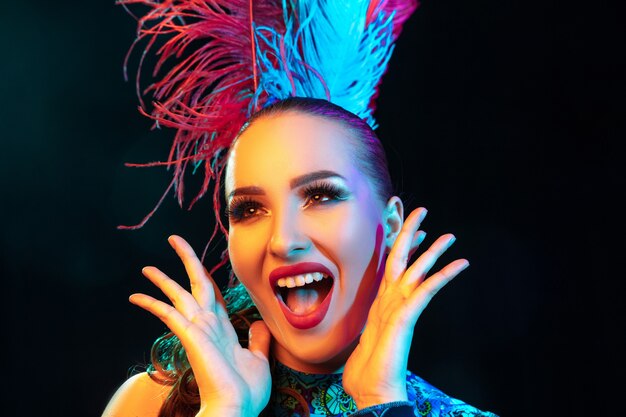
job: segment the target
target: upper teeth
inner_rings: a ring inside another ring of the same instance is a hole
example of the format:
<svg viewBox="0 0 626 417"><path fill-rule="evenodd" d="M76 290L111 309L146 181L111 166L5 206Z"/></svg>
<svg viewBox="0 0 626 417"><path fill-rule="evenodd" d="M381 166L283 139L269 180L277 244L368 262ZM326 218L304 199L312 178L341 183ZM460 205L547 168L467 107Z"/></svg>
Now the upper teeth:
<svg viewBox="0 0 626 417"><path fill-rule="evenodd" d="M288 277L281 278L277 280L278 287L284 287L291 288L303 286L306 284L310 284L314 281L319 281L328 276L320 272L314 272L305 274Z"/></svg>

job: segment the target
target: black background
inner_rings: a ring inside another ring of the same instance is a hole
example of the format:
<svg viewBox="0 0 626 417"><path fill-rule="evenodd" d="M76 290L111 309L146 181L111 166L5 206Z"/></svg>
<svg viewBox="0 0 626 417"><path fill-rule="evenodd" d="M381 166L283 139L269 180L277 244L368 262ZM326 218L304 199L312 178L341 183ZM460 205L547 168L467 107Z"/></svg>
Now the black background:
<svg viewBox="0 0 626 417"><path fill-rule="evenodd" d="M456 233L457 242L447 257L465 256L473 265L434 299L417 324L410 368L446 393L504 416L557 415L618 415L623 413L621 402L624 323L618 320L623 310L622 216L617 200L624 196L623 157L618 145L625 139L624 16L617 6L604 2L427 0L407 23L384 81L376 113L398 190L410 209L424 205L430 213L424 225L430 240L446 231ZM172 131L150 131L150 122L138 114L133 83L122 80L122 60L134 36L134 20L111 2L38 2L5 3L0 10L0 94L2 210L1 266L3 299L2 415L98 416L133 365L145 363L151 342L165 330L162 324L126 301L130 292L155 292L140 275L140 267L153 263L184 282L184 273L166 242L168 234L179 233L201 251L213 225L209 198L189 212L182 209L169 197L148 225L136 232L118 231L115 225L136 222L152 208L169 182L165 170L124 168L123 163L166 159Z"/></svg>

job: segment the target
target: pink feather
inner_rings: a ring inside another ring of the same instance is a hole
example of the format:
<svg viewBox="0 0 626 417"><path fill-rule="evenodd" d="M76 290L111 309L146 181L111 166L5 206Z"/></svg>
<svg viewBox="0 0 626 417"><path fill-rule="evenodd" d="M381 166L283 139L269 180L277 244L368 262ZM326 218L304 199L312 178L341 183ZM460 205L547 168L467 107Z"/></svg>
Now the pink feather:
<svg viewBox="0 0 626 417"><path fill-rule="evenodd" d="M399 36L402 30L403 25L410 16L419 6L419 0L372 0L368 7L366 18L366 25L368 25L374 21L376 16L382 12L388 15L395 11L395 15L393 21L393 39L394 43ZM374 112L376 109L376 101L379 95L379 87L383 77L381 78L375 92L371 98L368 107Z"/></svg>
<svg viewBox="0 0 626 417"><path fill-rule="evenodd" d="M382 11L387 15L391 14L394 10L396 12L393 23L393 39L394 41L399 37L404 23L416 9L419 5L419 0L372 0L369 5L367 13L366 24L370 24L374 19L375 16Z"/></svg>
<svg viewBox="0 0 626 417"><path fill-rule="evenodd" d="M284 28L280 0L261 1L245 0L163 0L159 1L141 0L119 0L120 5L141 4L151 9L138 20L137 38L128 53L125 63L125 74L129 55L139 42L147 42L142 53L136 79L136 87L141 105L140 111L155 120L155 128L163 125L177 130L167 161L130 165L135 166L165 165L174 167L173 181L166 194L174 184L179 205L183 206L184 196L183 176L190 163L203 163L205 176L201 188L189 205L189 209L206 193L212 180L216 183L214 188L219 189L219 176L227 149L247 118L248 110L261 108L265 97L261 96L256 103L250 103L257 87L256 55L252 24ZM166 63L173 62L175 66L140 93L141 68L145 57L158 42L163 42L155 53L158 58L152 77L156 77ZM137 226L119 226L124 229L137 229L146 222L162 202L163 196L157 205ZM148 111L141 97L150 93L154 101L152 112ZM219 198L214 204L219 225L224 230L219 219Z"/></svg>

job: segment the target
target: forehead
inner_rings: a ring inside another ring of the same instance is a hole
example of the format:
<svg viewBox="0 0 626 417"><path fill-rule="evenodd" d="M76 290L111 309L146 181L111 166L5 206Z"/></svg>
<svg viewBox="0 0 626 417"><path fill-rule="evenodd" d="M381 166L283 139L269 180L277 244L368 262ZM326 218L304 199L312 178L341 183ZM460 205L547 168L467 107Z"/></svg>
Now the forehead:
<svg viewBox="0 0 626 417"><path fill-rule="evenodd" d="M340 123L322 117L290 112L275 116L266 117L256 121L242 134L234 145L228 163L226 181L226 192L236 186L249 185L267 181L279 182L281 178L288 179L304 173L320 170L332 170L344 176L353 176L357 171L354 159L353 141L349 133Z"/></svg>

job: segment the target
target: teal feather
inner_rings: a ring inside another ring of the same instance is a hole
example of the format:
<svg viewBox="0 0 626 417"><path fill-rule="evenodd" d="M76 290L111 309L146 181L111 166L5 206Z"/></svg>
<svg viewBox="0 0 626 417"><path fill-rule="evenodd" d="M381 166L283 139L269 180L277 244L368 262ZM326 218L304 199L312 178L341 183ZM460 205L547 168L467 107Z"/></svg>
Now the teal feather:
<svg viewBox="0 0 626 417"><path fill-rule="evenodd" d="M394 24L395 10L385 10L385 2L373 2L369 0L342 2L331 0L306 0L294 1L282 0L286 30L282 34L271 27L259 26L255 27L258 66L260 70L260 88L257 94L268 94L267 104L292 96L300 96L326 99L356 114L375 128L373 99L377 93L377 87L386 69L393 50L394 31L398 30Z"/></svg>

